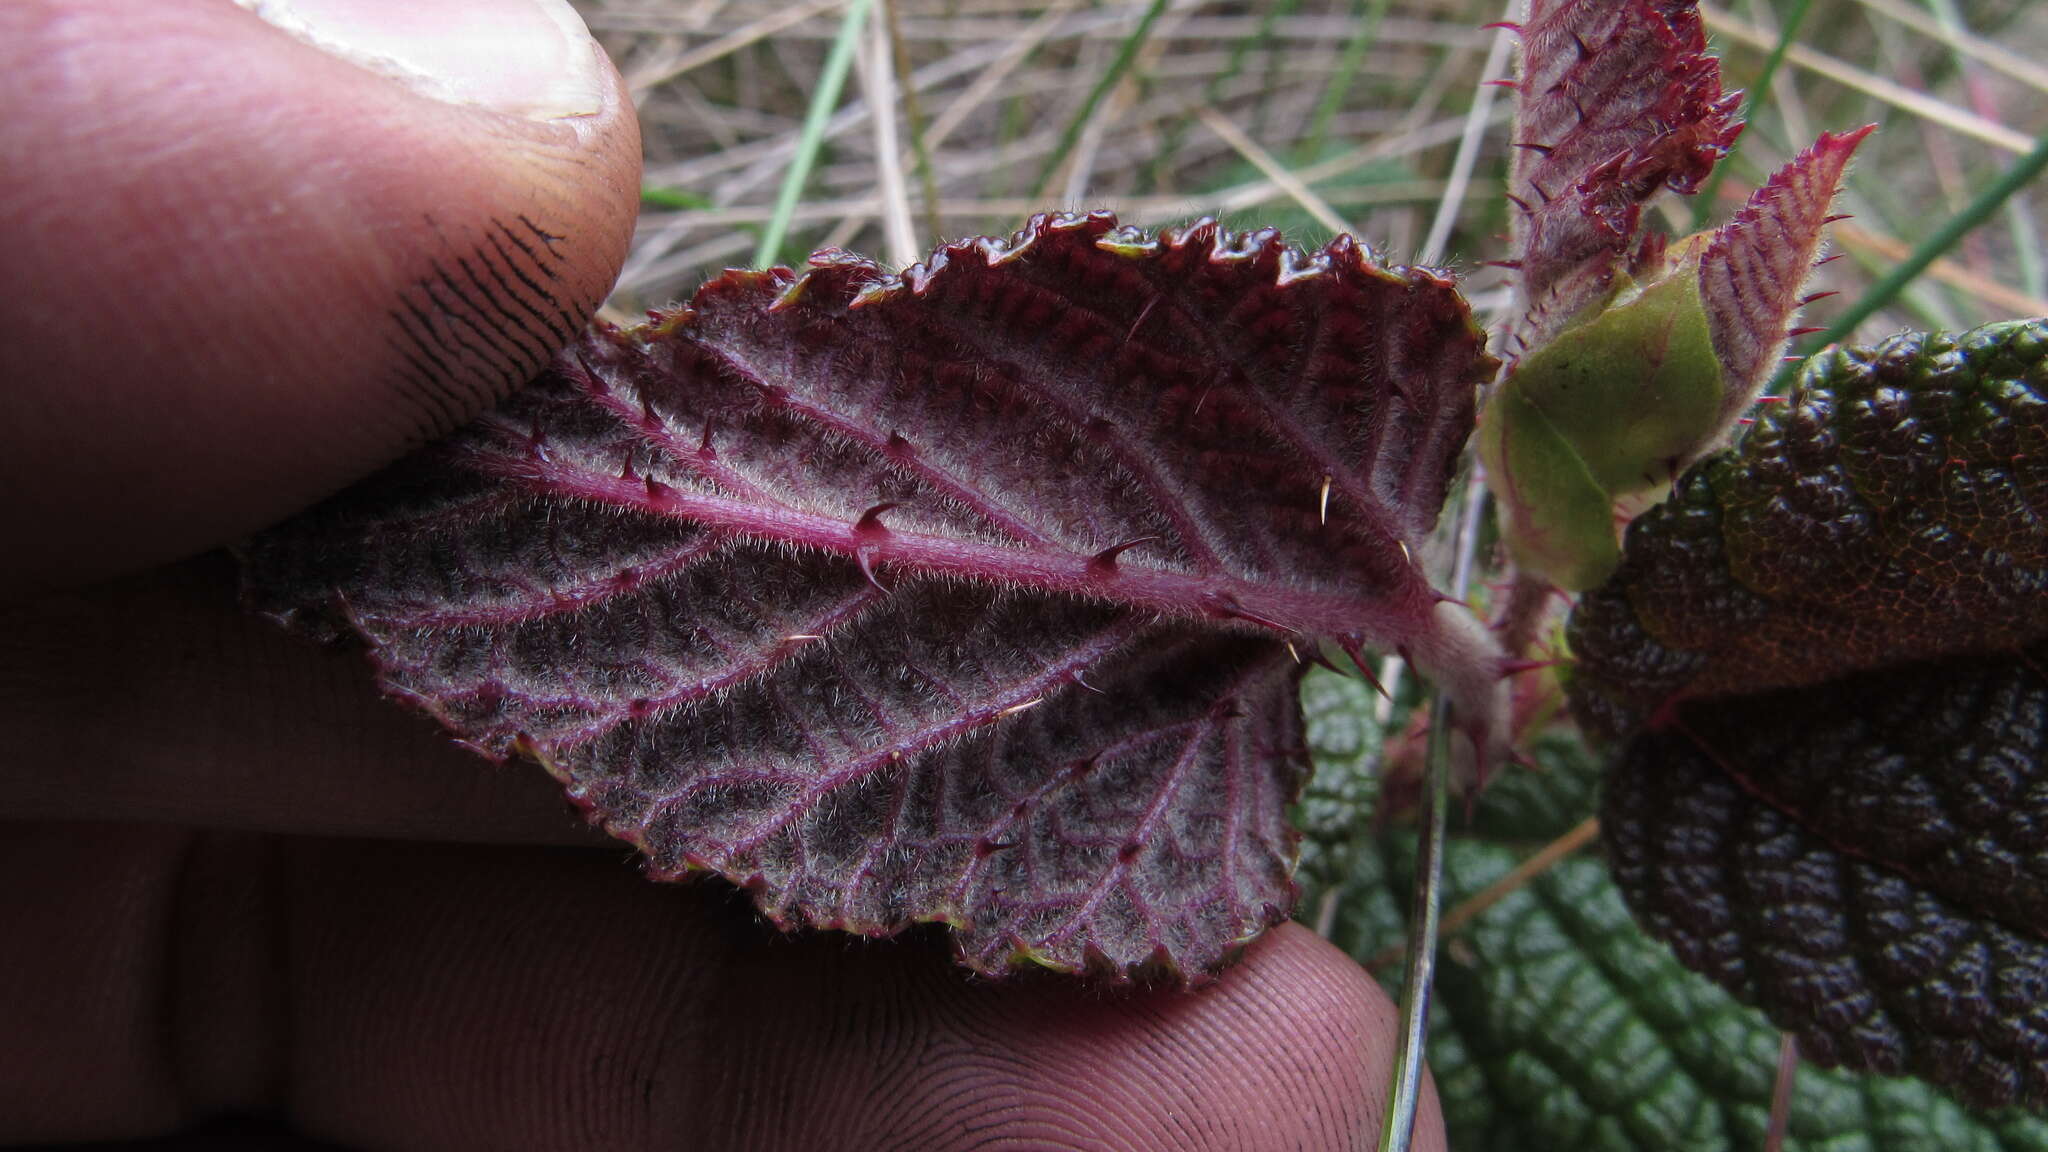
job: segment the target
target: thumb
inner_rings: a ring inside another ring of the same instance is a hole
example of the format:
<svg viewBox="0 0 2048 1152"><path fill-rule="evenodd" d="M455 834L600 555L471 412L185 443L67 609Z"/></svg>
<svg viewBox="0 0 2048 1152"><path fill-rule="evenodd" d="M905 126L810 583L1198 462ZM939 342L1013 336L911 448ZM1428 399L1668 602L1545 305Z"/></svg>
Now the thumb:
<svg viewBox="0 0 2048 1152"><path fill-rule="evenodd" d="M0 392L0 536L17 546L0 586L17 591L109 574L201 549L279 518L460 422L535 371L603 301L629 242L637 201L639 145L635 115L615 72L565 0L260 0L134 4L119 0L29 0L0 7L0 232L11 239L0 269L0 345L10 349L9 382Z"/></svg>

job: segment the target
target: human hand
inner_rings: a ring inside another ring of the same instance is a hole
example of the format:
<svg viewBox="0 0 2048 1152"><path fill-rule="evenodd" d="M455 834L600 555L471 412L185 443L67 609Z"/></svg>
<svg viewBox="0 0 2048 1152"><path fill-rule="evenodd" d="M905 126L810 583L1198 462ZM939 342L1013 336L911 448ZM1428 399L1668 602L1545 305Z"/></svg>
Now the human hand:
<svg viewBox="0 0 2048 1152"><path fill-rule="evenodd" d="M624 850L578 824L541 771L483 763L376 697L358 657L308 646L238 612L228 564L190 556L288 514L460 422L530 374L602 298L623 257L637 203L638 131L618 79L563 8L540 0L258 5L297 36L222 0L156 4L19 0L0 9L0 214L11 249L0 263L0 331L13 367L0 424L0 524L16 547L0 574L0 722L11 735L0 776L0 1064L0 1142L133 1138L174 1132L215 1114L266 1113L309 1135L354 1146L435 1148L1342 1148L1380 1106L1395 1020L1380 990L1336 950L1295 925L1273 932L1215 987L1198 994L1104 992L1059 979L975 982L950 962L935 931L881 943L776 935L722 885L654 886L637 878ZM1442 1141L1432 1102L1419 1147Z"/></svg>

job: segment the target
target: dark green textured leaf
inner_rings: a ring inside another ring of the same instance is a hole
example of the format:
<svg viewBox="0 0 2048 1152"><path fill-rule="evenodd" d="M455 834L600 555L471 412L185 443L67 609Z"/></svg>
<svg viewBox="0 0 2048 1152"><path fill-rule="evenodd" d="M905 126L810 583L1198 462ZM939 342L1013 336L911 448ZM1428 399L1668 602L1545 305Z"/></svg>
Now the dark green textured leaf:
<svg viewBox="0 0 2048 1152"><path fill-rule="evenodd" d="M1454 1147L1462 1152L1574 1150L1749 1150L1761 1147L1777 1058L1778 1032L1757 1013L1685 968L1635 925L1603 862L1583 856L1564 862L1474 921L1466 931L1446 941L1438 975L1430 1059ZM1788 1151L1875 1152L1894 1149L1962 1149L1971 1152L2035 1152L2048 1148L2048 1122L2018 1113L1974 1115L1918 1081L1845 1073L1807 1066L1799 1069ZM1454 834L1447 859L1446 900L1452 905L1502 876L1540 843L1586 815L1599 764L1562 736L1539 741L1535 756L1542 771L1510 772L1485 794L1467 828ZM1405 833L1369 843L1346 873L1332 938L1361 960L1401 937L1409 873ZM1311 679L1304 697L1319 780L1339 773L1355 757L1354 725L1334 713L1349 706L1365 729L1369 705ZM1304 846L1304 860L1328 859L1319 828Z"/></svg>
<svg viewBox="0 0 2048 1152"><path fill-rule="evenodd" d="M2048 774L2042 766L2048 683L2020 661L1989 663L1969 657L1865 674L1815 688L1683 705L1672 727L1648 731L1630 743L1609 778L1603 821L1617 881L1652 933L1669 942L1679 959L1765 1009L1819 1063L1918 1075L1951 1087L1965 1100L1990 1107L2048 1099L2048 945L2039 932L2048 902Z"/></svg>
<svg viewBox="0 0 2048 1152"><path fill-rule="evenodd" d="M1603 826L1620 886L1639 916L1682 960L1763 1009L1819 1063L1926 1077L1978 1107L2048 1104L2048 676L2048 333L2048 320L1990 326L1959 337L1906 337L1817 359L1789 398L1738 447L1687 472L1673 500L1637 521L1616 579L1583 600L1568 630L1578 663L1571 690L1582 723L1628 740L1610 774Z"/></svg>
<svg viewBox="0 0 2048 1152"><path fill-rule="evenodd" d="M1575 711L1596 732L1619 737L1679 699L1813 684L1859 670L1972 651L2003 652L2048 634L2048 319L1992 325L1960 336L1900 336L1869 349L1841 349L1816 358L1783 403L1765 412L1738 448L1706 459L1683 475L1671 499L1631 525L1624 564L1610 582L1584 596L1570 622Z"/></svg>

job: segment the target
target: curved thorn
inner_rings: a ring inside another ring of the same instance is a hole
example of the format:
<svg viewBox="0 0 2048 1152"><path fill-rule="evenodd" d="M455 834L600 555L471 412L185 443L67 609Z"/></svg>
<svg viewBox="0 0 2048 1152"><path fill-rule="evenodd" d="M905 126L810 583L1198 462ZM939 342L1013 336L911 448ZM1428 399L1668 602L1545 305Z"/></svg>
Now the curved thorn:
<svg viewBox="0 0 2048 1152"><path fill-rule="evenodd" d="M1226 593L1208 597L1212 609L1224 617L1240 619L1284 633L1293 634L1296 630L1277 621L1247 609L1231 595Z"/></svg>
<svg viewBox="0 0 2048 1152"><path fill-rule="evenodd" d="M1117 557L1123 552L1141 544L1157 541L1162 538L1155 535L1134 538L1112 545L1095 554L1089 561L1090 569L1104 574L1115 573Z"/></svg>
<svg viewBox="0 0 2048 1152"><path fill-rule="evenodd" d="M893 501L886 501L874 505L865 510L855 525L853 530L858 535L887 535L889 530L880 521L883 513L901 506L901 502Z"/></svg>
<svg viewBox="0 0 2048 1152"><path fill-rule="evenodd" d="M876 574L872 547L864 546L856 549L855 557L862 574L873 587L886 594L893 591L880 582Z"/></svg>

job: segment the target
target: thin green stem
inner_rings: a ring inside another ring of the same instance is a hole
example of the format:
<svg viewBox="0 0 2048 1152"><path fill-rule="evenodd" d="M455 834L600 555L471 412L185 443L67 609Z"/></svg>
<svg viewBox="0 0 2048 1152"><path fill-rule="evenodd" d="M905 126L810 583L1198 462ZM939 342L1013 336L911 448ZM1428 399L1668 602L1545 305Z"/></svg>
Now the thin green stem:
<svg viewBox="0 0 2048 1152"><path fill-rule="evenodd" d="M1754 84L1746 95L1738 115L1745 121L1754 120L1769 101L1771 85L1797 35L1811 5L1811 0L1793 0L1792 9L1781 24L1778 39ZM1704 228L1713 216L1719 188L1729 170L1728 157L1723 157L1694 201L1693 227L1696 231ZM1730 148L1731 153L1740 146L1740 138Z"/></svg>
<svg viewBox="0 0 2048 1152"><path fill-rule="evenodd" d="M1835 319L1814 343L1821 348L1849 337L1862 322L1886 306L1924 270L1999 209L2004 202L2048 168L2048 134L2036 140L2034 147L1924 240L1908 256Z"/></svg>
<svg viewBox="0 0 2048 1152"><path fill-rule="evenodd" d="M754 262L756 267L768 267L779 259L790 223L821 148L827 125L838 103L862 33L874 0L850 0L839 30L824 64L773 212L761 236Z"/></svg>
<svg viewBox="0 0 2048 1152"><path fill-rule="evenodd" d="M1411 1144L1427 1050L1428 1017L1441 919L1443 860L1447 818L1452 714L1448 697L1438 690L1432 702L1416 866L1417 878L1409 920L1400 1007L1403 1025L1393 1068L1379 1146L1382 1152L1407 1152ZM1475 567L1479 524L1489 502L1483 477L1476 468L1468 479L1452 541L1454 559L1450 582L1452 599L1465 597Z"/></svg>
<svg viewBox="0 0 2048 1152"><path fill-rule="evenodd" d="M1446 825L1450 714L1449 698L1438 692L1432 704L1417 859L1417 877L1409 920L1400 1007L1402 1025L1378 1147L1384 1152L1407 1152L1412 1140L1427 1049L1428 1008L1431 997L1441 905L1443 855Z"/></svg>
<svg viewBox="0 0 2048 1152"><path fill-rule="evenodd" d="M1104 98L1126 75L1167 5L1167 0L1153 0L1137 24L1121 43L1115 58L1099 77L1080 107L1066 125L1033 186L1040 198L1052 196L1052 187L1059 172L1070 156L1079 138Z"/></svg>

